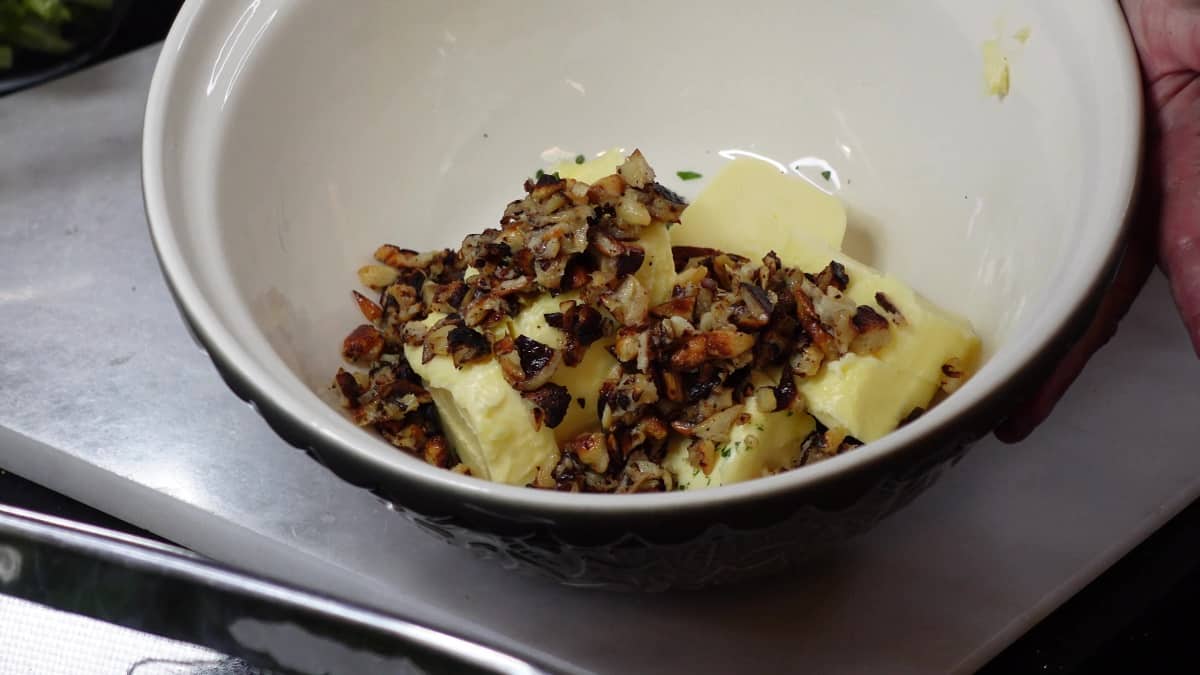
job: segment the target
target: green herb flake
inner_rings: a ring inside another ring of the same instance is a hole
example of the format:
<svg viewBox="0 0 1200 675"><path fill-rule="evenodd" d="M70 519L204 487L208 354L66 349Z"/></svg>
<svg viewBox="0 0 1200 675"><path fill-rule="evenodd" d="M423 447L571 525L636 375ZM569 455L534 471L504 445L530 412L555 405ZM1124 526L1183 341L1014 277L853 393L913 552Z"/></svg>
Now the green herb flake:
<svg viewBox="0 0 1200 675"><path fill-rule="evenodd" d="M820 175L828 182L831 178L832 173L828 170L824 170L826 171L822 171Z"/></svg>
<svg viewBox="0 0 1200 675"><path fill-rule="evenodd" d="M539 169L535 172L534 177L537 181L541 179L545 176L545 172L541 169Z"/></svg>
<svg viewBox="0 0 1200 675"><path fill-rule="evenodd" d="M792 417L794 412L789 410L787 413L787 417Z"/></svg>
<svg viewBox="0 0 1200 675"><path fill-rule="evenodd" d="M722 446L718 450L719 454L724 458L730 457L732 450L731 446L727 444Z"/></svg>
<svg viewBox="0 0 1200 675"><path fill-rule="evenodd" d="M694 180L702 178L702 174L692 171L678 171L677 176L682 180L687 181Z"/></svg>
<svg viewBox="0 0 1200 675"><path fill-rule="evenodd" d="M585 163L586 159L584 155L582 154L578 154L575 158L575 164L580 165Z"/></svg>

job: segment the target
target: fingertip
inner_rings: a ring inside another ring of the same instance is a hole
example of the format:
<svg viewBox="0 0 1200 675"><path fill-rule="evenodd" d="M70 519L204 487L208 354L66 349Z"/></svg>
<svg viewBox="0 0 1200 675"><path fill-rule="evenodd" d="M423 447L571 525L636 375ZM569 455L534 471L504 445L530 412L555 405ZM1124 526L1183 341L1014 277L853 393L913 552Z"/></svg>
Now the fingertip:
<svg viewBox="0 0 1200 675"><path fill-rule="evenodd" d="M1081 372L1090 352L1083 351L1077 346L1060 364L1043 385L994 431L996 438L1002 442L1009 444L1022 442L1049 417L1066 391Z"/></svg>
<svg viewBox="0 0 1200 675"><path fill-rule="evenodd" d="M1200 247L1193 247L1197 260L1185 267L1185 271L1174 275L1170 278L1172 294L1195 352L1200 358Z"/></svg>
<svg viewBox="0 0 1200 675"><path fill-rule="evenodd" d="M1033 426L1022 420L1017 417L1013 417L1006 420L998 427L993 432L994 436L1001 442L1007 444L1016 444L1026 439L1033 430Z"/></svg>

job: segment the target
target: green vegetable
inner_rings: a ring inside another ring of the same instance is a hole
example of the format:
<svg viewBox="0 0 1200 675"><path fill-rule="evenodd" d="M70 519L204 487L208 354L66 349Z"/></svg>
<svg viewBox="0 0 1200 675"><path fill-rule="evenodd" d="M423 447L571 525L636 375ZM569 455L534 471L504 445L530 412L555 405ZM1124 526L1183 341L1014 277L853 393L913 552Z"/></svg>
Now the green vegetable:
<svg viewBox="0 0 1200 675"><path fill-rule="evenodd" d="M71 16L70 10L59 0L25 0L24 5L34 14L43 20L50 23L62 23L70 20Z"/></svg>
<svg viewBox="0 0 1200 675"><path fill-rule="evenodd" d="M74 22L87 18L89 12L111 10L113 0L0 0L0 71L14 67L18 49L49 54L63 54L71 51L78 46L64 35L63 29Z"/></svg>
<svg viewBox="0 0 1200 675"><path fill-rule="evenodd" d="M678 171L677 175L680 179L685 181L698 179L702 178L702 174L692 171Z"/></svg>
<svg viewBox="0 0 1200 675"><path fill-rule="evenodd" d="M41 21L31 20L22 25L9 36L15 46L33 51L55 54L68 53L75 45L62 37L59 33L57 27Z"/></svg>
<svg viewBox="0 0 1200 675"><path fill-rule="evenodd" d="M580 154L575 157L575 163L577 164L581 164L585 163L586 159L584 155Z"/></svg>
<svg viewBox="0 0 1200 675"><path fill-rule="evenodd" d="M823 171L822 171L820 175L827 181L829 181L831 177L831 171L827 170Z"/></svg>

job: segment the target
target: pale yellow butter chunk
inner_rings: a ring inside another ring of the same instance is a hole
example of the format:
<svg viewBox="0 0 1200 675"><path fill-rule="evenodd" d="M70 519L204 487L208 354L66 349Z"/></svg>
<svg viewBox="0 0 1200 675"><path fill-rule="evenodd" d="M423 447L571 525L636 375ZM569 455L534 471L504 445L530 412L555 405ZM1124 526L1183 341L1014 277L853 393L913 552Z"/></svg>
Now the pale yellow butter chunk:
<svg viewBox="0 0 1200 675"><path fill-rule="evenodd" d="M556 173L563 179L569 178L591 184L602 178L616 173L619 165L625 161L625 156L619 148L612 148L591 159L580 163L570 160L563 161L551 168L551 173Z"/></svg>
<svg viewBox="0 0 1200 675"><path fill-rule="evenodd" d="M671 237L666 226L661 223L642 228L636 243L642 247L645 253L643 264L634 275L648 293L651 307L669 300L675 283L675 272Z"/></svg>
<svg viewBox="0 0 1200 675"><path fill-rule="evenodd" d="M846 228L846 211L841 201L796 176L783 174L772 164L752 158L738 158L728 163L684 211L679 228L671 233L676 245L702 246L746 255L753 250L755 260L773 248L782 256L786 250L806 247L804 242L812 238L834 249L840 249ZM801 236L801 241L793 243L795 236Z"/></svg>
<svg viewBox="0 0 1200 675"><path fill-rule="evenodd" d="M835 260L843 264L850 280L846 293L856 304L874 307L890 319L891 341L871 358L860 358L852 354L826 366L810 381L799 384L813 414L826 425L844 426L859 440L871 441L894 429L915 407L927 408L940 386L943 365L952 360L959 369L969 374L979 365L980 341L968 322L934 306L900 280L881 273L831 247L822 231L807 231L802 226L781 236L730 215L737 227L725 227L709 217L694 218L688 213L707 198L708 189L727 190L716 180L684 211L680 225L671 232L674 243L719 248L757 261L773 249L785 264L814 274ZM753 204L775 199L772 187L747 181L738 193L742 202ZM887 314L879 299L883 298L898 310L898 317ZM795 223L813 222L797 215Z"/></svg>
<svg viewBox="0 0 1200 675"><path fill-rule="evenodd" d="M881 308L880 295L896 308L902 318L899 326L892 322L892 340L876 354L883 361L912 376L940 384L943 365L954 359L959 369L971 374L978 365L981 346L980 339L967 321L938 308L907 285L895 278L881 274L869 267L843 255L835 255L836 259L844 265L850 280L846 293L857 304Z"/></svg>
<svg viewBox="0 0 1200 675"><path fill-rule="evenodd" d="M472 475L483 479L516 485L525 485L533 481L541 467L552 467L558 463L559 452L554 433L547 427L535 429L531 405L506 381L498 363L492 357L456 368L450 357L440 356L421 364L421 347L405 346L405 354L413 369L422 379L431 394L447 437L461 460L470 470ZM431 326L444 316L434 313L424 323Z"/></svg>
<svg viewBox="0 0 1200 675"><path fill-rule="evenodd" d="M669 300L674 283L674 264L671 249L672 241L665 225L660 224L642 228L637 243L643 247L646 255L642 266L634 275L650 295L651 306ZM604 177L617 173L618 168L625 160L625 156L616 148L603 152L599 157L577 164L572 161L565 161L552 168L562 179L570 178L591 184Z"/></svg>
<svg viewBox="0 0 1200 675"><path fill-rule="evenodd" d="M787 238L774 243L758 241L754 235L733 238L717 247L756 260L774 249L784 264L814 273L823 269L832 261L841 262L851 280L845 294L857 304L883 310L877 296L881 293L899 312L900 320L891 322L892 339L878 354L879 358L908 374L940 383L942 365L956 358L960 368L970 374L978 364L980 340L968 322L938 308L900 280L884 274L826 245L802 232L796 232ZM671 232L676 243L698 241L708 236L708 231L698 236L688 229L690 205L684 212L681 226ZM749 197L760 199L769 195L749 193Z"/></svg>
<svg viewBox="0 0 1200 675"><path fill-rule="evenodd" d="M864 442L876 440L893 430L916 408L926 408L939 387L937 382L911 375L874 356L861 356L851 353L825 366L815 377L798 381L798 387L807 404L808 412L827 427L843 427L852 436Z"/></svg>
<svg viewBox="0 0 1200 675"><path fill-rule="evenodd" d="M733 426L729 443L719 447L713 470L707 475L690 463L688 451L690 439L673 435L663 466L673 473L680 489L691 489L735 483L760 477L791 468L800 457L803 441L816 427L813 417L805 413L789 411L767 412L760 410L755 399L750 398L745 405L750 421Z"/></svg>
<svg viewBox="0 0 1200 675"><path fill-rule="evenodd" d="M617 362L607 349L612 343L612 338L603 338L589 347L580 363L572 367L561 365L550 381L565 387L573 399L562 422L552 431L559 444L570 441L582 433L598 429L597 397L602 383ZM556 349L562 349L564 338L562 331L549 325L544 318L545 314L560 312L560 303L576 299L577 293L569 293L556 297L544 296L520 312L512 321L511 330L514 335L524 335Z"/></svg>
<svg viewBox="0 0 1200 675"><path fill-rule="evenodd" d="M561 365L550 381L567 388L572 398L572 403L563 421L553 430L559 443L565 443L582 433L599 428L596 404L599 387L617 362L608 351L613 339L605 338L592 344L586 352L582 361L575 366ZM635 276L648 291L651 306L664 302L670 298L675 276L669 235L664 224L644 227L637 243L645 249L646 256ZM524 335L556 349L562 349L564 340L563 332L545 322L545 315L560 312L563 303L577 300L578 293L570 292L554 296L547 295L539 298L520 312L510 324L512 335Z"/></svg>

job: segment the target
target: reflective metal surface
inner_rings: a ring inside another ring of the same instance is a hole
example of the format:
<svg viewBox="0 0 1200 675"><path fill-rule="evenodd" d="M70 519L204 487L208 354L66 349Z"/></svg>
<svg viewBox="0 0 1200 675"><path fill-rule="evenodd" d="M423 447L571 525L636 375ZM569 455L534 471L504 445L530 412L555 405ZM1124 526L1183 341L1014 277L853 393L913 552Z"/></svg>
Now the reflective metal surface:
<svg viewBox="0 0 1200 675"><path fill-rule="evenodd" d="M0 675L76 675L83 672L94 675L157 674L188 675L271 675L267 670L251 667L241 660L195 645L167 639L10 597L0 593L0 664Z"/></svg>
<svg viewBox="0 0 1200 675"><path fill-rule="evenodd" d="M538 650L600 672L788 670L803 662L812 671L941 672L974 669L1199 494L1200 372L1160 278L1151 283L1115 339L1093 363L1044 428L1018 447L984 442L912 507L791 577L711 592L646 596L578 591L516 576L432 539L362 491L349 487L275 437L255 413L233 396L189 338L164 288L146 232L138 177L141 112L155 55L151 49L0 102L0 465L220 561L405 616L501 647Z"/></svg>
<svg viewBox="0 0 1200 675"><path fill-rule="evenodd" d="M316 675L342 673L507 673L531 675L545 671L517 657L412 623L267 582L212 565L186 553L131 537L116 538L89 528L71 527L0 505L0 673L59 671L81 673L124 672L183 672L226 673L257 672L262 667Z"/></svg>

